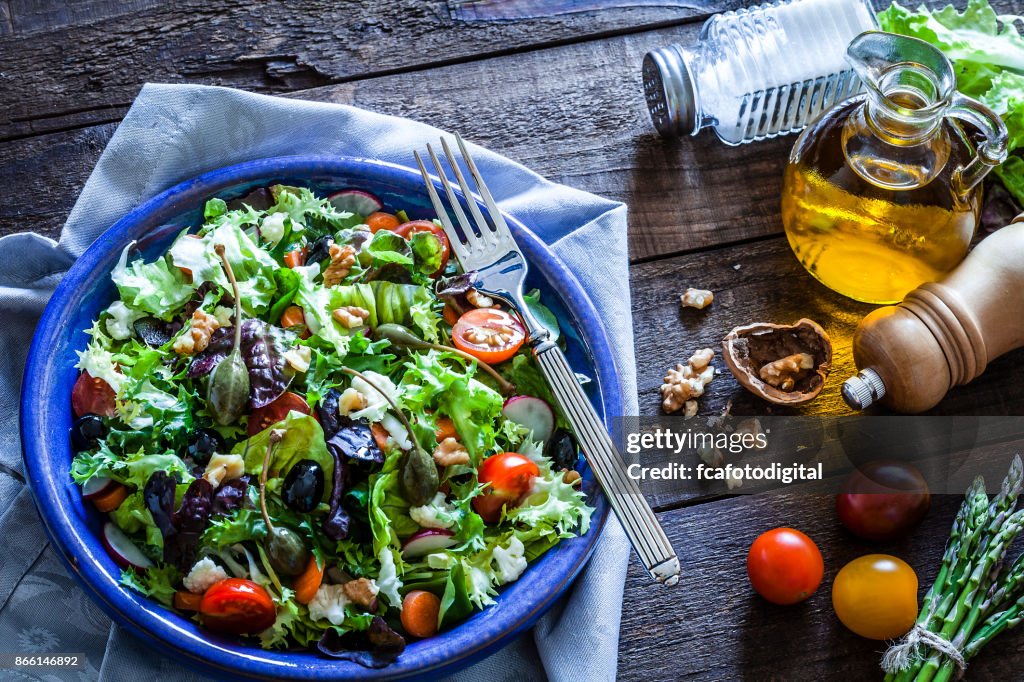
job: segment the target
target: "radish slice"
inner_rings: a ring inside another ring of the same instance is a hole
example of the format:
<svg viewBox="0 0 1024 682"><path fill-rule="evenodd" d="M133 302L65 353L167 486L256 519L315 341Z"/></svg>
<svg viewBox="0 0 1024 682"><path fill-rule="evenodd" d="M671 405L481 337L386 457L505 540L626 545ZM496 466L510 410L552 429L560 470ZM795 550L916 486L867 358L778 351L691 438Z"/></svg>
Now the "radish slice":
<svg viewBox="0 0 1024 682"><path fill-rule="evenodd" d="M549 439L554 429L555 423L555 415L550 405L545 401L537 397L517 395L509 398L505 401L502 411L504 416L511 421L521 425L532 431L532 438L537 441L545 441Z"/></svg>
<svg viewBox="0 0 1024 682"><path fill-rule="evenodd" d="M107 493L114 487L115 481L103 476L94 476L85 483L82 488L82 495L85 500L90 500L94 498Z"/></svg>
<svg viewBox="0 0 1024 682"><path fill-rule="evenodd" d="M153 565L149 558L112 522L107 522L103 528L102 539L104 547L118 566L122 568L133 568L144 570Z"/></svg>
<svg viewBox="0 0 1024 682"><path fill-rule="evenodd" d="M402 545L402 555L406 558L417 558L433 552L454 546L456 543L453 532L443 529L423 529L411 536Z"/></svg>
<svg viewBox="0 0 1024 682"><path fill-rule="evenodd" d="M365 191L354 189L345 189L330 195L328 199L337 210L354 213L365 217L383 209L383 203L374 195Z"/></svg>

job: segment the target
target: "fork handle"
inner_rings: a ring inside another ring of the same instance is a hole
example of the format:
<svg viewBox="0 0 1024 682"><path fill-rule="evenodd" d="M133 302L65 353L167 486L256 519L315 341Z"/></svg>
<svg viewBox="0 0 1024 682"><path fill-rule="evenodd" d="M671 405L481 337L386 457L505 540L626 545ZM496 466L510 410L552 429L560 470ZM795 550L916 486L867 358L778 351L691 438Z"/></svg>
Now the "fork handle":
<svg viewBox="0 0 1024 682"><path fill-rule="evenodd" d="M679 580L680 564L664 531L634 480L627 476L622 457L595 411L561 350L556 344L542 338L535 340L534 354L558 404L562 407L578 439L594 474L609 500L629 539L645 567L655 580L670 585L675 585Z"/></svg>

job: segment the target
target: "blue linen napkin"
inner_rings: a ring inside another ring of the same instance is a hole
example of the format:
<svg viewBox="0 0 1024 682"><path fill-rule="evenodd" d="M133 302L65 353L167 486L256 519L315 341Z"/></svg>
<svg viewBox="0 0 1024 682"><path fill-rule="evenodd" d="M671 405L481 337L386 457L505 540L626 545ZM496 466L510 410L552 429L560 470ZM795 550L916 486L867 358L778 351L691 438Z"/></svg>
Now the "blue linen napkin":
<svg viewBox="0 0 1024 682"><path fill-rule="evenodd" d="M109 621L67 574L45 536L24 485L16 415L27 346L42 310L64 271L106 229L134 207L171 186L210 170L256 158L305 154L336 154L380 159L411 166L413 151L439 139L440 129L347 106L265 96L212 86L146 85L103 153L65 224L59 243L28 232L0 238L0 344L0 407L8 417L0 426L0 625L0 650L42 653L67 652L86 653L86 670L40 673L40 679L127 680L197 680L201 677L152 651ZM499 205L531 227L575 273L606 322L619 368L627 413L636 413L637 403L627 267L626 206L551 182L506 158L474 146L471 150ZM589 564L564 599L539 621L534 630L499 652L452 677L456 680L544 679L592 681L615 678L623 585L630 549L619 524L612 517Z"/></svg>

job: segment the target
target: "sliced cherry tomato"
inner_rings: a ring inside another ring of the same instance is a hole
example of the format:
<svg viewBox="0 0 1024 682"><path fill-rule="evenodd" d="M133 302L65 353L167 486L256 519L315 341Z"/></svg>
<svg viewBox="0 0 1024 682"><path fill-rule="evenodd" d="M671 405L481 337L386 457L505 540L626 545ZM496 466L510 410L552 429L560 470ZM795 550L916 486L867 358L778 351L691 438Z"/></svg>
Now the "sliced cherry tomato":
<svg viewBox="0 0 1024 682"><path fill-rule="evenodd" d="M111 387L106 381L94 377L83 371L77 379L72 391L72 406L75 416L80 417L90 413L108 417L112 417L116 414L115 403L115 393Z"/></svg>
<svg viewBox="0 0 1024 682"><path fill-rule="evenodd" d="M375 233L381 230L394 230L399 227L400 223L398 218L392 214L384 212L375 212L366 217L366 225L370 228L371 232Z"/></svg>
<svg viewBox="0 0 1024 682"><path fill-rule="evenodd" d="M212 631L233 634L248 634L260 632L273 625L276 619L276 611L273 601L264 588L249 580L234 578L227 578L215 584L206 591L202 598L199 611L204 625Z"/></svg>
<svg viewBox="0 0 1024 682"><path fill-rule="evenodd" d="M489 483L482 494L472 499L473 508L486 522L493 523L499 521L503 507L516 507L531 489L533 478L540 474L536 463L519 453L506 452L490 456L482 462L477 473L479 483Z"/></svg>
<svg viewBox="0 0 1024 682"><path fill-rule="evenodd" d="M248 435L252 436L283 420L291 410L307 415L311 413L309 406L304 398L294 393L287 391L270 403L255 410L250 414L247 429Z"/></svg>
<svg viewBox="0 0 1024 682"><path fill-rule="evenodd" d="M453 327L452 336L455 347L488 364L496 364L512 358L525 341L525 331L520 321L508 312L495 309L472 309L463 314Z"/></svg>
<svg viewBox="0 0 1024 682"><path fill-rule="evenodd" d="M449 304L445 304L443 308L443 318L452 328L456 324L459 318L458 312Z"/></svg>
<svg viewBox="0 0 1024 682"><path fill-rule="evenodd" d="M174 596L173 603L174 607L179 610L196 612L200 610L203 594L196 594L186 591L177 591Z"/></svg>
<svg viewBox="0 0 1024 682"><path fill-rule="evenodd" d="M293 269L305 265L309 250L310 249L304 247L290 251L285 254L283 260L286 267Z"/></svg>
<svg viewBox="0 0 1024 682"><path fill-rule="evenodd" d="M782 605L795 604L808 598L820 585L824 572L823 558L816 544L805 534L790 528L778 528L764 533L755 540L749 551L747 562L748 575L755 590L768 601Z"/></svg>
<svg viewBox="0 0 1024 682"><path fill-rule="evenodd" d="M918 579L913 569L904 561L894 556L879 554L870 554L855 559L841 569L833 582L832 593L833 608L841 622L855 633L869 639L880 640L896 639L907 633L913 626L918 614Z"/></svg>
<svg viewBox="0 0 1024 682"><path fill-rule="evenodd" d="M443 229L431 221L423 220L417 220L405 223L394 229L394 232L405 239L409 239L412 234L420 232L430 232L440 241L441 247L441 260L439 268L433 275L436 276L443 272L446 266L450 256L450 243Z"/></svg>

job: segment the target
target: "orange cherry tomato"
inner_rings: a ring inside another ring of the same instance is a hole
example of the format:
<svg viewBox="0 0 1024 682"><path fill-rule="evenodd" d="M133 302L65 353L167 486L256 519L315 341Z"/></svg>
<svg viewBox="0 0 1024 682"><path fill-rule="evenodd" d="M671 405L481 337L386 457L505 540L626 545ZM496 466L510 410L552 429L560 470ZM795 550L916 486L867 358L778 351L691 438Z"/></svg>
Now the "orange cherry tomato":
<svg viewBox="0 0 1024 682"><path fill-rule="evenodd" d="M509 359L517 352L524 342L526 334L521 322L514 316L505 311L494 309L474 309L468 311L461 316L453 327L452 338L454 345L459 349L472 355L483 362L490 364L496 364Z"/></svg>
<svg viewBox="0 0 1024 682"><path fill-rule="evenodd" d="M518 453L504 452L489 457L482 462L477 473L479 482L489 484L481 494L471 499L474 510L487 522L494 523L500 520L503 507L516 507L529 491L532 485L533 478L539 475L539 468L532 460Z"/></svg>
<svg viewBox="0 0 1024 682"><path fill-rule="evenodd" d="M93 377L84 371L79 376L73 388L71 397L73 412L78 417L88 414L94 414L108 417L112 417L116 414L115 401L115 394L111 386L104 380Z"/></svg>
<svg viewBox="0 0 1024 682"><path fill-rule="evenodd" d="M750 547L747 562L748 575L755 590L768 601L782 605L795 604L808 598L818 587L823 579L824 563L819 549L809 537L799 531L789 528L779 528L762 533Z"/></svg>
<svg viewBox="0 0 1024 682"><path fill-rule="evenodd" d="M400 619L403 627L410 635L419 638L426 638L436 635L438 631L438 621L440 612L441 600L433 593L422 590L412 590L404 597Z"/></svg>
<svg viewBox="0 0 1024 682"><path fill-rule="evenodd" d="M371 232L375 233L381 230L395 230L400 224L398 218L392 214L384 212L375 212L366 217L366 225L370 228Z"/></svg>
<svg viewBox="0 0 1024 682"><path fill-rule="evenodd" d="M287 252L284 256L283 260L285 266L292 269L297 267L304 266L309 252L308 248L303 247Z"/></svg>
<svg viewBox="0 0 1024 682"><path fill-rule="evenodd" d="M881 554L871 554L854 559L841 569L834 580L832 590L832 603L837 616L844 625L858 635L872 640L894 640L905 634L913 627L918 615L918 579L913 569L905 562L897 557Z"/></svg>
<svg viewBox="0 0 1024 682"><path fill-rule="evenodd" d="M215 584L206 591L202 598L199 611L204 625L212 631L230 634L247 634L260 632L273 625L276 619L276 611L273 601L264 588L249 580L234 578L227 578Z"/></svg>
<svg viewBox="0 0 1024 682"><path fill-rule="evenodd" d="M323 580L324 572L326 566L318 565L316 557L310 555L305 571L296 578L293 585L295 593L296 600L303 604L309 604L314 598Z"/></svg>
<svg viewBox="0 0 1024 682"><path fill-rule="evenodd" d="M304 398L292 392L287 391L272 402L253 411L249 416L247 432L250 437L283 420L291 410L307 415L311 413L309 406Z"/></svg>
<svg viewBox="0 0 1024 682"><path fill-rule="evenodd" d="M441 260L439 268L433 275L436 276L443 272L446 266L450 256L450 243L443 229L431 221L423 220L417 220L405 223L394 229L394 232L406 239L410 239L412 234L420 232L430 232L440 241L441 247Z"/></svg>

